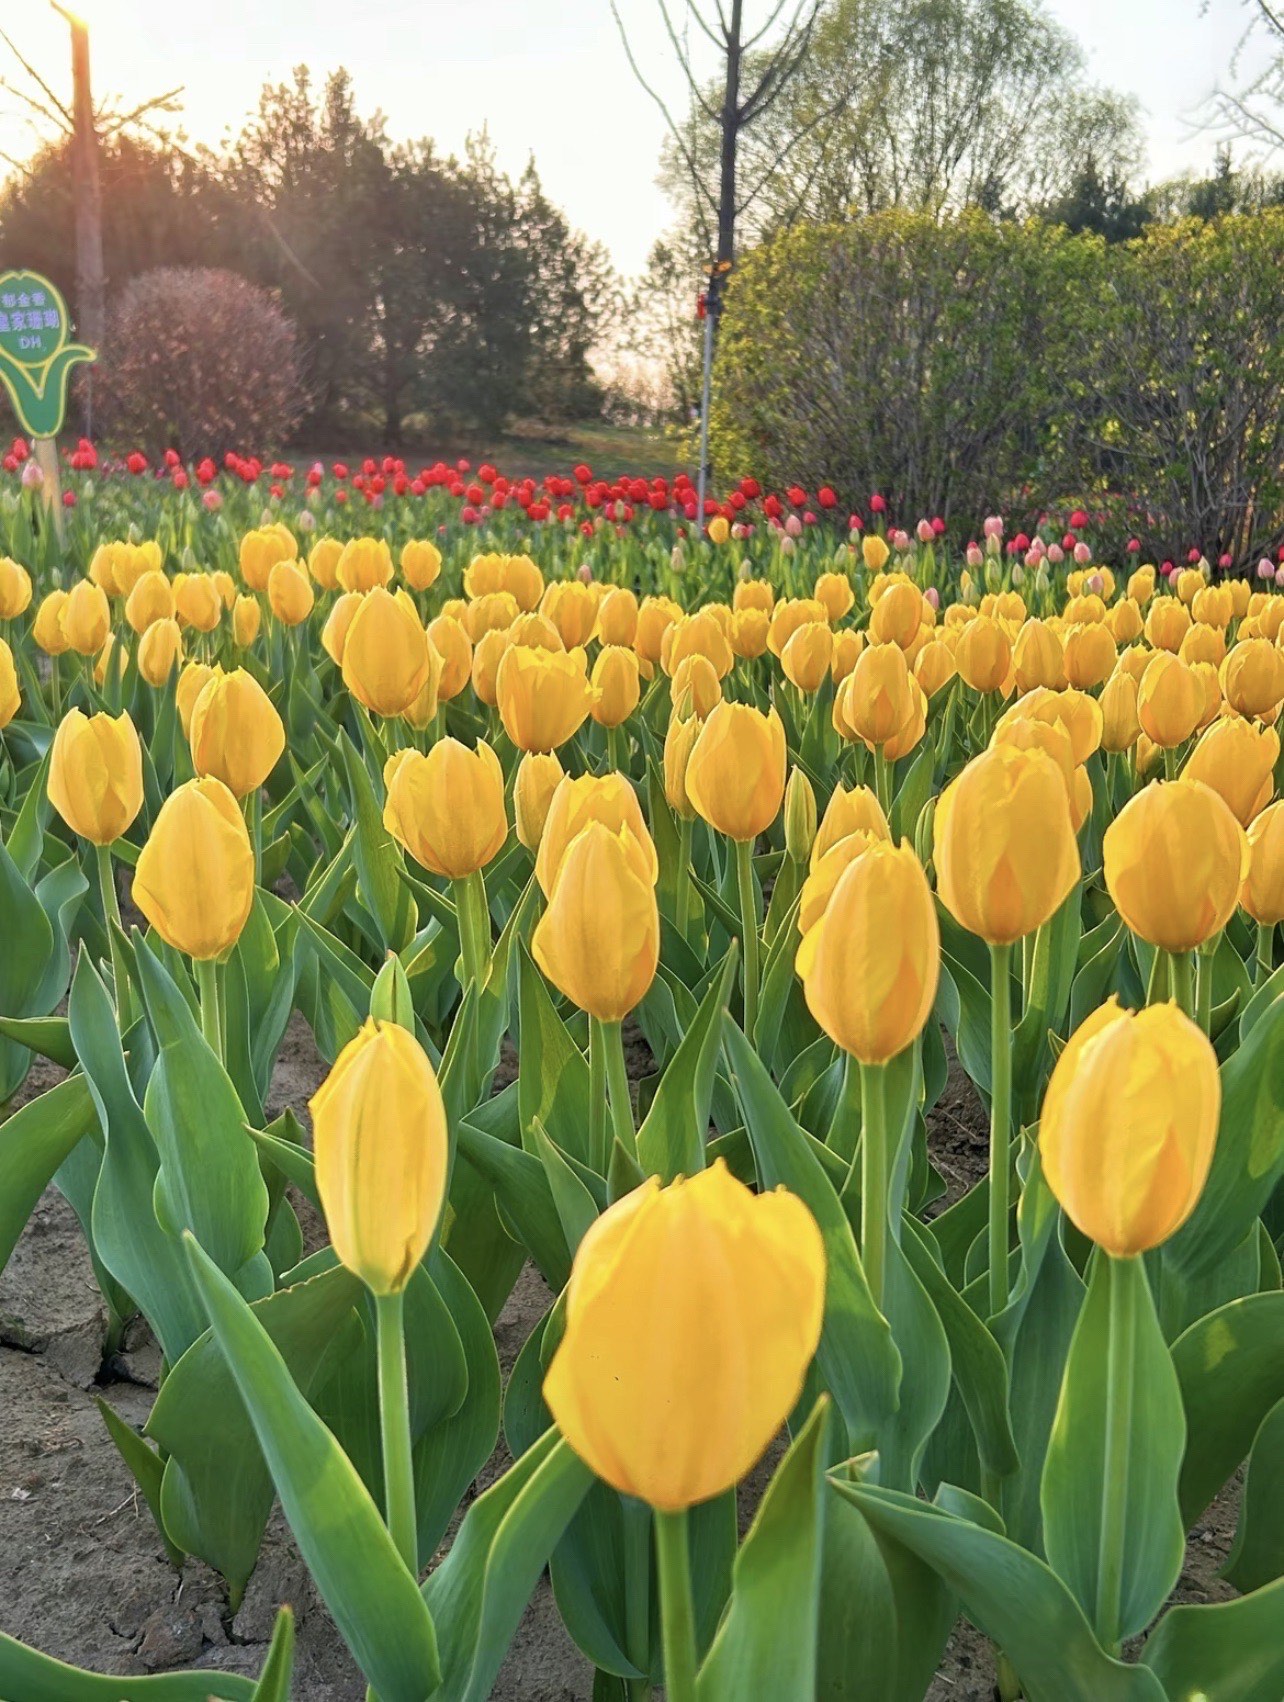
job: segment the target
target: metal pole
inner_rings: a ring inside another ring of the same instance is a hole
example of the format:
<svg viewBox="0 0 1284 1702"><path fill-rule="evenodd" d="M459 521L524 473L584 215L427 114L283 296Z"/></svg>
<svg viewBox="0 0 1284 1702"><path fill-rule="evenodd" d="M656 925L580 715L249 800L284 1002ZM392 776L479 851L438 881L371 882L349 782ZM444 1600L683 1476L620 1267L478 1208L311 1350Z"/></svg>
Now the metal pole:
<svg viewBox="0 0 1284 1702"><path fill-rule="evenodd" d="M714 326L718 308L718 277L716 273L710 280L706 296L703 349L702 397L700 415L700 437L697 491L697 525L702 528L704 524L705 503L710 472L709 441L709 420L711 400L711 378L714 341Z"/></svg>
<svg viewBox="0 0 1284 1702"><path fill-rule="evenodd" d="M55 10L68 21L71 33L73 89L72 171L76 244L76 294L77 330L79 338L97 351L102 345L105 327L105 293L101 194L99 178L98 143L91 91L89 33L87 23L55 0L51 0ZM84 375L85 436L93 436L92 368Z"/></svg>

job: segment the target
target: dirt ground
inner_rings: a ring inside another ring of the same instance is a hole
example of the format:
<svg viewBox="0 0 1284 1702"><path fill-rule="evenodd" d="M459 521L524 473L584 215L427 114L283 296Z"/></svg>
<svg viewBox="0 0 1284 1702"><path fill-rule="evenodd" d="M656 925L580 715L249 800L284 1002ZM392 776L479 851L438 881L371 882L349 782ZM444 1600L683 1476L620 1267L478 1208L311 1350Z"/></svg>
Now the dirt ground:
<svg viewBox="0 0 1284 1702"><path fill-rule="evenodd" d="M0 1281L0 1549L4 1554L1 1628L64 1660L112 1674L194 1667L256 1675L261 1667L278 1602L294 1604L298 1635L295 1694L303 1702L361 1702L365 1690L278 1516L273 1519L261 1559L238 1613L231 1615L220 1578L191 1559L178 1574L167 1561L152 1520L105 1431L94 1397L103 1396L135 1427L144 1424L155 1393L158 1357L144 1329L136 1329L105 1382L95 1384L105 1315L81 1234L71 1208L52 1188L42 1200ZM499 1702L590 1702L593 1670L563 1630L545 1577L528 1608L492 1695ZM930 1123L932 1154L954 1194L983 1170L987 1131L982 1107L955 1063L944 1096ZM1215 1577L1235 1531L1234 1496L1218 1501L1192 1536L1178 1599L1204 1602L1234 1594ZM990 1702L994 1666L987 1641L960 1620L927 1702ZM307 1027L297 1015L290 1026L274 1076L270 1115L288 1104L301 1111L325 1071ZM550 1298L540 1276L528 1266L500 1318L495 1332L505 1374ZM24 1099L50 1085L59 1072L38 1062L23 1092ZM478 1483L482 1489L507 1466L502 1444Z"/></svg>

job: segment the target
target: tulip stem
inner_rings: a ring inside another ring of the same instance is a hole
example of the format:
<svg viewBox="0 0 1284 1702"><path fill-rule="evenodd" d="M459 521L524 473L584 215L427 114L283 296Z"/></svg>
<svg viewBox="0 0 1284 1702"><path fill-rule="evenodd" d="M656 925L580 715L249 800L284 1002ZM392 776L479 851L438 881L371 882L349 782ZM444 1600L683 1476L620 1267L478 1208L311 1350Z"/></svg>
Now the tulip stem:
<svg viewBox="0 0 1284 1702"><path fill-rule="evenodd" d="M651 1511L644 1502L625 1496L622 1500L625 1553L626 1627L626 1651L632 1663L644 1677L628 1681L630 1702L643 1702L650 1697L650 1631L651 1617L650 1594L650 1545Z"/></svg>
<svg viewBox="0 0 1284 1702"><path fill-rule="evenodd" d="M603 1031L606 1068L609 1084L609 1098L614 1135L633 1158L637 1156L636 1136L630 1090L623 1047L621 1023L600 1024Z"/></svg>
<svg viewBox="0 0 1284 1702"><path fill-rule="evenodd" d="M484 984L488 970L490 951L490 920L483 879L479 870L454 883L458 920L466 986L476 986L479 992Z"/></svg>
<svg viewBox="0 0 1284 1702"><path fill-rule="evenodd" d="M753 842L737 840L735 846L743 957L744 1032L749 1041L753 1040L756 1026L759 986L759 934L752 862Z"/></svg>
<svg viewBox="0 0 1284 1702"><path fill-rule="evenodd" d="M1273 973L1274 943L1275 928L1273 923L1260 922L1257 928L1256 971L1254 986L1259 987L1265 985Z"/></svg>
<svg viewBox="0 0 1284 1702"><path fill-rule="evenodd" d="M694 820L680 815L678 824L679 836L679 855L676 879L676 910L675 919L677 931L685 940L687 934L690 906L692 848Z"/></svg>
<svg viewBox="0 0 1284 1702"><path fill-rule="evenodd" d="M875 746L874 755L875 789L878 802L889 822L891 816L892 804L891 767L888 762L882 746Z"/></svg>
<svg viewBox="0 0 1284 1702"><path fill-rule="evenodd" d="M418 1578L418 1537L404 1336L404 1292L375 1295L380 1419L384 1475L386 1524L398 1551L412 1575Z"/></svg>
<svg viewBox="0 0 1284 1702"><path fill-rule="evenodd" d="M224 1058L223 1037L218 986L217 965L213 959L195 959L195 965L200 1002L201 1029L207 1043L221 1062Z"/></svg>
<svg viewBox="0 0 1284 1702"><path fill-rule="evenodd" d="M589 1149L590 1161L599 1175L605 1176L608 1165L607 1136L607 1092L606 1055L608 1044L605 1025L596 1018L589 1017L589 1052L590 1083L589 1120Z"/></svg>
<svg viewBox="0 0 1284 1702"><path fill-rule="evenodd" d="M996 1316L1006 1308L1009 1295L1008 1273L1011 1157L1012 1034L1011 1027L1011 945L994 943L991 947L991 1116L989 1173L988 1259L989 1263L989 1304L991 1316Z"/></svg>
<svg viewBox="0 0 1284 1702"><path fill-rule="evenodd" d="M686 1510L667 1512L656 1509L655 1522L666 1696L668 1702L696 1702L697 1655Z"/></svg>
<svg viewBox="0 0 1284 1702"><path fill-rule="evenodd" d="M862 1120L861 1253L866 1276L874 1303L880 1312L884 1309L885 1274L888 1221L889 1160L887 1131L885 1066L861 1064L860 1071Z"/></svg>
<svg viewBox="0 0 1284 1702"><path fill-rule="evenodd" d="M1133 1392L1133 1370L1137 1284L1145 1281L1144 1267L1134 1259L1111 1259L1107 1359L1107 1384L1101 1514L1097 1582L1096 1631L1105 1650L1116 1656L1120 1645L1120 1620L1127 1525L1127 1501Z"/></svg>
<svg viewBox="0 0 1284 1702"><path fill-rule="evenodd" d="M1186 1015L1193 1017L1196 1010L1190 954L1186 952L1175 952L1168 954L1171 996Z"/></svg>
<svg viewBox="0 0 1284 1702"><path fill-rule="evenodd" d="M124 969L118 941L118 932L121 927L121 916L116 888L110 846L96 845L94 849L105 919L114 986L115 1001L123 1032L128 1023L129 999L129 984Z"/></svg>
<svg viewBox="0 0 1284 1702"><path fill-rule="evenodd" d="M1211 1033L1214 955L1220 938L1219 934L1203 945L1196 954L1195 975L1195 998L1196 1020L1206 1036Z"/></svg>

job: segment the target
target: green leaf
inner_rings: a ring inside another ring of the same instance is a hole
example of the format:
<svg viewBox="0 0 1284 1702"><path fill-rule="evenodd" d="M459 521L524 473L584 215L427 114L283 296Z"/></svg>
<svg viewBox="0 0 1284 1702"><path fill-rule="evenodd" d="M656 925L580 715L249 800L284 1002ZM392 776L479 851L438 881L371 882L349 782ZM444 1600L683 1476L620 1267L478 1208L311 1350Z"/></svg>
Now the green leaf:
<svg viewBox="0 0 1284 1702"><path fill-rule="evenodd" d="M489 1695L521 1616L553 1549L593 1481L593 1474L551 1428L469 1510L447 1557L423 1585L423 1597L440 1631L444 1662L440 1691L433 1694L432 1702L483 1702Z"/></svg>
<svg viewBox="0 0 1284 1702"><path fill-rule="evenodd" d="M1141 1662L1162 1681L1169 1702L1277 1702L1284 1693L1284 1640L1279 1633L1284 1617L1284 1578L1237 1600L1222 1603L1176 1606L1165 1617L1147 1643Z"/></svg>
<svg viewBox="0 0 1284 1702"><path fill-rule="evenodd" d="M537 1117L532 1124L532 1144L543 1169L560 1221L567 1248L573 1258L582 1238L599 1214L598 1205L586 1185L576 1174L567 1159L548 1137Z"/></svg>
<svg viewBox="0 0 1284 1702"><path fill-rule="evenodd" d="M1090 1617L1096 1610L1102 1554L1102 1525L1108 1498L1119 1492L1107 1474L1107 1436L1114 1399L1122 1400L1128 1411L1123 1562L1118 1635L1127 1639L1147 1626L1180 1576L1186 1533L1177 1497L1185 1434L1180 1385L1158 1322L1143 1264L1137 1259L1112 1259L1098 1252L1067 1361L1060 1399L1044 1464L1041 1492L1044 1539L1049 1562ZM1112 1327L1131 1312L1131 1348L1120 1369L1125 1382L1113 1387L1108 1374Z"/></svg>
<svg viewBox="0 0 1284 1702"><path fill-rule="evenodd" d="M1172 1354L1185 1410L1188 1439L1180 1486L1181 1507L1188 1527L1207 1507L1247 1455L1263 1419L1284 1396L1284 1293L1277 1291L1234 1301L1193 1324L1173 1343Z"/></svg>
<svg viewBox="0 0 1284 1702"><path fill-rule="evenodd" d="M290 1702L295 1640L293 1610L287 1604L278 1609L267 1659L253 1694L253 1702Z"/></svg>
<svg viewBox="0 0 1284 1702"><path fill-rule="evenodd" d="M1235 1541L1222 1575L1244 1594L1284 1576L1284 1400L1279 1401L1264 1418L1255 1438L1246 1474Z"/></svg>
<svg viewBox="0 0 1284 1702"><path fill-rule="evenodd" d="M77 1061L67 1019L62 1016L23 1018L0 1017L0 1034L20 1046L35 1052L67 1070L75 1069Z"/></svg>
<svg viewBox="0 0 1284 1702"><path fill-rule="evenodd" d="M723 1022L736 972L739 951L733 943L673 1058L662 1073L654 1099L638 1133L638 1156L647 1175L658 1174L665 1185L679 1175L694 1175L705 1166L705 1150L716 1069L722 1042Z"/></svg>
<svg viewBox="0 0 1284 1702"><path fill-rule="evenodd" d="M241 1296L190 1234L183 1237L193 1277L206 1305L215 1336L230 1365L299 1548L328 1607L364 1675L384 1702L424 1702L441 1680L433 1622L414 1580L401 1560L370 1495L334 1437L302 1397L281 1356Z"/></svg>
<svg viewBox="0 0 1284 1702"><path fill-rule="evenodd" d="M161 1506L161 1495L165 1464L160 1455L150 1447L141 1435L117 1413L111 1405L101 1397L95 1397L100 1414L118 1452L134 1478L156 1525L171 1561L177 1568L182 1566L184 1553L174 1542L165 1528Z"/></svg>
<svg viewBox="0 0 1284 1702"><path fill-rule="evenodd" d="M384 824L367 765L344 732L340 731L339 742L356 825L353 853L357 871L359 890L379 931L377 943L383 952L402 950L413 937L417 920L410 892L402 877L400 856Z"/></svg>
<svg viewBox="0 0 1284 1702"><path fill-rule="evenodd" d="M235 1675L204 1671L128 1677L98 1675L69 1666L0 1633L0 1692L8 1702L122 1702L126 1697L129 1702L254 1702L256 1687L252 1680Z"/></svg>
<svg viewBox="0 0 1284 1702"><path fill-rule="evenodd" d="M963 1606L971 1622L1002 1649L1022 1681L1026 1702L1169 1702L1153 1674L1117 1662L1102 1650L1074 1596L1047 1565L997 1532L904 1493L830 1477L835 1491L856 1504L875 1532L904 1547L930 1565Z"/></svg>
<svg viewBox="0 0 1284 1702"><path fill-rule="evenodd" d="M588 1141L590 1074L583 1052L570 1035L524 942L518 946L519 1044L521 1067L518 1077L519 1115L524 1144L537 1119L557 1146L586 1163L593 1161Z"/></svg>
<svg viewBox="0 0 1284 1702"><path fill-rule="evenodd" d="M0 1125L0 1270L5 1266L39 1198L71 1151L94 1126L95 1108L84 1077L74 1075L32 1100Z"/></svg>
<svg viewBox="0 0 1284 1702"><path fill-rule="evenodd" d="M817 1629L820 1605L825 1452L828 1433L829 1405L821 1399L773 1477L749 1533L735 1561L729 1607L697 1678L697 1702L741 1702L748 1696L804 1698L815 1695Z"/></svg>
<svg viewBox="0 0 1284 1702"><path fill-rule="evenodd" d="M542 1164L534 1155L485 1133L465 1121L458 1124L456 1132L459 1151L494 1190L496 1201L520 1242L526 1247L550 1286L556 1291L564 1287L569 1274L571 1259L562 1225Z"/></svg>

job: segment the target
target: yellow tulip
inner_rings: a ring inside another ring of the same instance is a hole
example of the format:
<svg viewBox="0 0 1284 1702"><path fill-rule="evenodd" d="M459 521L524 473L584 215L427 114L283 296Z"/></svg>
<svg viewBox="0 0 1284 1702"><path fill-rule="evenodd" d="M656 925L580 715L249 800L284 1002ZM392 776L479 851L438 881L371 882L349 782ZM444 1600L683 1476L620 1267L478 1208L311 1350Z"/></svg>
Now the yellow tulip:
<svg viewBox="0 0 1284 1702"><path fill-rule="evenodd" d="M430 676L429 637L408 599L402 600L380 587L366 594L350 619L342 649L342 675L346 687L368 709L384 717L399 716L412 705Z"/></svg>
<svg viewBox="0 0 1284 1702"><path fill-rule="evenodd" d="M181 629L175 619L162 619L152 623L142 634L137 647L137 665L139 674L148 685L158 688L166 684L182 659L183 647Z"/></svg>
<svg viewBox="0 0 1284 1702"><path fill-rule="evenodd" d="M402 1292L429 1248L443 1208L449 1171L449 1142L445 1106L432 1064L412 1033L397 1024L369 1019L341 1052L311 1102L317 1187L334 1249L341 1262L378 1297Z"/></svg>
<svg viewBox="0 0 1284 1702"><path fill-rule="evenodd" d="M915 659L913 671L914 677L927 697L931 698L951 682L958 672L954 654L949 645L941 640L930 640L918 653Z"/></svg>
<svg viewBox="0 0 1284 1702"><path fill-rule="evenodd" d="M865 648L835 699L834 723L845 737L862 739L871 749L895 739L914 717L916 704L912 689L913 681L903 651L894 643L881 643Z"/></svg>
<svg viewBox="0 0 1284 1702"><path fill-rule="evenodd" d="M811 858L813 869L829 849L854 832L864 832L879 839L890 841L890 829L885 815L874 791L864 785L847 790L840 784L835 790L821 820Z"/></svg>
<svg viewBox="0 0 1284 1702"><path fill-rule="evenodd" d="M1103 841L1104 876L1110 896L1129 929L1150 944L1174 953L1190 951L1218 932L1233 915L1249 865L1249 845L1243 829L1222 797L1200 781L1186 779L1150 784L1132 798L1107 829Z"/></svg>
<svg viewBox="0 0 1284 1702"><path fill-rule="evenodd" d="M686 773L686 792L699 815L713 827L736 841L751 842L768 828L780 812L785 784L787 755L784 728L774 708L765 715L751 706L722 702L711 712L696 741Z"/></svg>
<svg viewBox="0 0 1284 1702"><path fill-rule="evenodd" d="M344 590L366 592L387 586L393 577L393 563L387 542L381 538L356 538L348 541L344 546L335 568L336 581Z"/></svg>
<svg viewBox="0 0 1284 1702"><path fill-rule="evenodd" d="M298 543L285 524L276 523L247 532L241 539L239 553L239 565L243 581L253 591L266 592L271 569L279 560L296 560L298 555Z"/></svg>
<svg viewBox="0 0 1284 1702"><path fill-rule="evenodd" d="M767 648L770 629L770 615L767 611L747 606L734 612L728 633L728 640L734 655L742 659L751 660L763 655Z"/></svg>
<svg viewBox="0 0 1284 1702"><path fill-rule="evenodd" d="M722 685L712 663L704 655L694 654L684 658L675 671L671 682L670 695L673 713L684 719L694 716L702 722L723 699Z"/></svg>
<svg viewBox="0 0 1284 1702"><path fill-rule="evenodd" d="M770 619L768 631L768 647L774 655L780 657L789 639L799 627L815 622L826 622L826 612L823 604L814 598L782 599L776 604Z"/></svg>
<svg viewBox="0 0 1284 1702"><path fill-rule="evenodd" d="M716 547L726 543L730 535L730 524L723 515L715 515L708 523L707 531L710 540Z"/></svg>
<svg viewBox="0 0 1284 1702"><path fill-rule="evenodd" d="M229 610L233 608L239 594L237 584L232 575L224 570L216 570L210 576L225 610Z"/></svg>
<svg viewBox="0 0 1284 1702"><path fill-rule="evenodd" d="M350 592L341 594L333 604L321 632L320 641L323 648L334 663L341 668L346 637L354 617L363 600L361 593Z"/></svg>
<svg viewBox="0 0 1284 1702"><path fill-rule="evenodd" d="M1066 636L1064 647L1064 667L1069 687L1086 691L1101 685L1112 674L1117 658L1116 644L1111 634L1104 624L1087 624L1072 628Z"/></svg>
<svg viewBox="0 0 1284 1702"><path fill-rule="evenodd" d="M782 1189L756 1196L733 1178L720 1159L712 1168L662 1189L655 1177L611 1207L590 1227L577 1250L566 1294L566 1330L544 1380L544 1398L565 1440L605 1483L664 1511L679 1511L730 1489L755 1466L796 1404L820 1335L826 1276L823 1240L804 1203Z"/></svg>
<svg viewBox="0 0 1284 1702"><path fill-rule="evenodd" d="M104 713L87 716L75 708L62 719L52 743L48 779L48 799L71 830L96 845L109 846L126 832L141 811L143 800L142 750L137 732L127 712L114 717Z"/></svg>
<svg viewBox="0 0 1284 1702"><path fill-rule="evenodd" d="M851 674L865 647L866 637L863 631L846 628L835 634L831 664L831 675L836 686L840 684Z"/></svg>
<svg viewBox="0 0 1284 1702"><path fill-rule="evenodd" d="M1280 753L1280 740L1275 730L1235 716L1223 716L1214 720L1198 741L1182 769L1182 778L1202 781L1221 795L1243 827L1247 827L1257 814L1270 802L1274 792L1274 769Z"/></svg>
<svg viewBox="0 0 1284 1702"><path fill-rule="evenodd" d="M597 603L591 587L576 580L554 582L546 588L539 610L551 621L568 650L586 645L594 635L597 618Z"/></svg>
<svg viewBox="0 0 1284 1702"><path fill-rule="evenodd" d="M872 573L879 573L886 564L890 556L890 550L884 539L876 533L871 533L864 536L861 547L865 568Z"/></svg>
<svg viewBox="0 0 1284 1702"><path fill-rule="evenodd" d="M238 595L233 605L232 616L233 635L236 645L240 648L249 648L256 641L261 625L261 606L255 597L244 595Z"/></svg>
<svg viewBox="0 0 1284 1702"><path fill-rule="evenodd" d="M955 661L959 675L972 689L983 694L994 693L1002 688L1012 662L1012 650L1007 635L997 620L981 615L963 629L956 648Z"/></svg>
<svg viewBox="0 0 1284 1702"><path fill-rule="evenodd" d="M501 663L497 680L497 702L504 729L517 748L530 752L549 752L566 743L586 720L594 700L583 649L559 652L523 647L511 647Z"/></svg>
<svg viewBox="0 0 1284 1702"><path fill-rule="evenodd" d="M1118 647L1134 644L1144 633L1144 621L1137 604L1130 598L1126 597L1111 607L1107 614L1105 624Z"/></svg>
<svg viewBox="0 0 1284 1702"><path fill-rule="evenodd" d="M890 584L873 606L870 619L870 637L877 644L892 644L906 650L915 639L923 622L923 598L916 585L900 581Z"/></svg>
<svg viewBox="0 0 1284 1702"><path fill-rule="evenodd" d="M38 608L32 625L32 637L37 646L52 658L62 654L69 648L69 642L62 626L62 612L67 600L68 593L60 588L47 593Z"/></svg>
<svg viewBox="0 0 1284 1702"><path fill-rule="evenodd" d="M383 825L413 858L432 873L458 881L486 866L503 847L508 833L502 769L492 747L481 741L473 751L451 737L438 740L427 755L407 748L393 754L385 768L387 795Z"/></svg>
<svg viewBox="0 0 1284 1702"><path fill-rule="evenodd" d="M787 640L781 653L781 665L786 678L801 692L811 694L818 691L829 671L833 652L833 635L828 625L823 622L810 622L798 627Z"/></svg>
<svg viewBox="0 0 1284 1702"><path fill-rule="evenodd" d="M402 713L402 719L415 729L423 731L430 727L437 715L439 707L439 688L442 669L441 656L430 638L428 644L429 667L427 676L417 695Z"/></svg>
<svg viewBox="0 0 1284 1702"><path fill-rule="evenodd" d="M236 944L251 912L254 898L254 855L238 801L218 778L197 778L178 788L163 804L137 862L132 889L134 903L167 944L197 960L218 959Z"/></svg>
<svg viewBox="0 0 1284 1702"><path fill-rule="evenodd" d="M1121 669L1117 668L1104 686L1100 699L1103 722L1102 745L1107 752L1118 753L1131 749L1136 742L1141 731L1137 708L1138 686L1136 679Z"/></svg>
<svg viewBox="0 0 1284 1702"><path fill-rule="evenodd" d="M627 720L639 704L641 692L638 659L632 650L617 646L609 646L601 650L592 672L591 682L596 697L591 712L595 722L607 728L617 727Z"/></svg>
<svg viewBox="0 0 1284 1702"><path fill-rule="evenodd" d="M70 590L60 612L60 622L68 647L84 656L97 655L107 641L111 628L111 612L106 593L89 579L76 582Z"/></svg>
<svg viewBox="0 0 1284 1702"><path fill-rule="evenodd" d="M653 886L658 878L658 857L632 784L625 775L611 773L601 776L563 777L552 796L543 827L535 869L536 879L546 896L551 896L566 852L591 821L599 822L614 834L626 832L639 850L634 866Z"/></svg>
<svg viewBox="0 0 1284 1702"><path fill-rule="evenodd" d="M176 704L184 736L190 739L191 720L195 704L206 684L212 676L224 672L220 667L193 660L185 665L180 675L176 690Z"/></svg>
<svg viewBox="0 0 1284 1702"><path fill-rule="evenodd" d="M849 613L854 605L855 597L850 581L845 573L829 572L818 577L815 587L815 597L822 605L831 624L837 623Z"/></svg>
<svg viewBox="0 0 1284 1702"><path fill-rule="evenodd" d="M279 621L288 626L297 626L307 619L313 609L314 595L307 575L293 561L283 561L274 565L269 575L268 598L272 612Z"/></svg>
<svg viewBox="0 0 1284 1702"><path fill-rule="evenodd" d="M1227 651L1225 635L1219 628L1209 625L1195 624L1186 632L1178 651L1180 659L1189 664L1203 662L1220 669Z"/></svg>
<svg viewBox="0 0 1284 1702"><path fill-rule="evenodd" d="M434 543L428 540L410 540L403 546L400 556L400 567L403 580L410 589L417 592L427 591L438 580L442 563L441 552Z"/></svg>
<svg viewBox="0 0 1284 1702"><path fill-rule="evenodd" d="M337 569L344 547L341 541L330 537L322 537L316 541L308 555L307 564L312 577L323 590L334 590L337 586Z"/></svg>
<svg viewBox="0 0 1284 1702"><path fill-rule="evenodd" d="M675 602L665 597L648 596L640 604L634 646L640 659L653 665L659 662L665 634L670 626L682 617L683 611Z"/></svg>
<svg viewBox="0 0 1284 1702"><path fill-rule="evenodd" d="M516 773L513 796L516 833L521 844L533 853L538 850L554 795L564 775L559 759L553 754L526 753L521 759Z"/></svg>
<svg viewBox="0 0 1284 1702"><path fill-rule="evenodd" d="M0 638L0 730L8 725L16 715L21 705L21 695L12 650L7 642Z"/></svg>
<svg viewBox="0 0 1284 1702"><path fill-rule="evenodd" d="M1152 742L1164 749L1172 748L1184 742L1198 727L1204 712L1206 699L1203 685L1194 669L1174 655L1160 650L1153 656L1141 678L1138 694L1138 716L1142 728Z"/></svg>
<svg viewBox="0 0 1284 1702"><path fill-rule="evenodd" d="M33 594L32 581L26 569L11 558L0 556L0 621L10 621L18 618L30 604Z"/></svg>
<svg viewBox="0 0 1284 1702"><path fill-rule="evenodd" d="M638 870L638 842L626 827L616 832L592 819L561 854L548 904L531 937L532 954L541 971L572 1003L603 1023L618 1023L641 1001L654 981L659 954L659 916L654 887ZM541 855L550 836L546 823Z"/></svg>
<svg viewBox="0 0 1284 1702"><path fill-rule="evenodd" d="M465 607L458 618L474 645L489 631L508 631L520 613L515 598L508 592L502 591L485 595Z"/></svg>
<svg viewBox="0 0 1284 1702"><path fill-rule="evenodd" d="M140 635L154 622L172 618L175 613L175 599L172 586L163 572L151 570L140 576L129 593L125 603L125 617L134 632Z"/></svg>
<svg viewBox="0 0 1284 1702"><path fill-rule="evenodd" d="M767 581L747 579L737 582L733 596L733 611L756 610L770 615L775 606L776 596L774 589Z"/></svg>
<svg viewBox="0 0 1284 1702"><path fill-rule="evenodd" d="M509 640L506 632L495 628L484 633L473 647L471 667L471 678L473 690L478 699L492 709L497 701L497 684L499 667L509 647Z"/></svg>
<svg viewBox="0 0 1284 1702"><path fill-rule="evenodd" d="M449 615L442 615L430 622L427 629L428 639L441 656L441 673L438 685L438 695L442 701L448 701L459 695L471 681L473 653L471 640L461 621Z"/></svg>
<svg viewBox="0 0 1284 1702"><path fill-rule="evenodd" d="M210 632L218 625L223 613L222 598L211 576L205 573L179 574L173 583L175 610L180 622L202 632Z"/></svg>
<svg viewBox="0 0 1284 1702"><path fill-rule="evenodd" d="M846 866L819 918L804 936L795 961L810 1011L831 1039L863 1064L882 1064L916 1040L931 1015L939 977L939 931L930 885L911 847L876 839Z"/></svg>
<svg viewBox="0 0 1284 1702"><path fill-rule="evenodd" d="M670 806L682 819L689 821L695 819L696 811L687 793L686 780L691 754L701 731L702 723L699 717L693 714L685 718L675 713L671 717L666 733L663 756L666 799Z"/></svg>
<svg viewBox="0 0 1284 1702"><path fill-rule="evenodd" d="M1072 1036L1052 1071L1038 1127L1043 1176L1072 1223L1113 1257L1135 1257L1163 1244L1189 1218L1200 1198L1212 1161L1217 1136L1221 1096L1216 1054L1204 1033L1174 1004L1155 1004L1136 1014L1122 1009L1114 997L1091 1014Z"/></svg>
<svg viewBox="0 0 1284 1702"><path fill-rule="evenodd" d="M1055 913L1079 880L1081 866L1064 775L1054 759L1041 749L1022 750L999 744L975 757L941 795L934 819L934 858L941 901L962 926L993 945L1009 944L1034 931Z"/></svg>
<svg viewBox="0 0 1284 1702"><path fill-rule="evenodd" d="M1160 596L1153 601L1148 612L1145 623L1145 631L1148 642L1156 649L1176 653L1192 623L1190 613L1183 603L1171 596Z"/></svg>
<svg viewBox="0 0 1284 1702"><path fill-rule="evenodd" d="M1277 708L1284 698L1284 654L1264 637L1240 641L1228 653L1221 667L1220 684L1226 699L1242 716L1264 716Z"/></svg>
<svg viewBox="0 0 1284 1702"><path fill-rule="evenodd" d="M1248 830L1250 866L1240 894L1240 904L1258 924L1272 927L1284 918L1284 800L1270 805L1255 818Z"/></svg>
<svg viewBox="0 0 1284 1702"><path fill-rule="evenodd" d="M685 658L697 655L708 659L720 680L730 672L735 660L729 640L720 623L711 610L706 609L671 624L662 637L660 660L665 671L672 676Z"/></svg>
<svg viewBox="0 0 1284 1702"><path fill-rule="evenodd" d="M188 736L195 773L220 779L239 800L260 789L283 753L286 741L282 719L258 680L241 668L227 674L217 673L207 680L192 707Z"/></svg>

